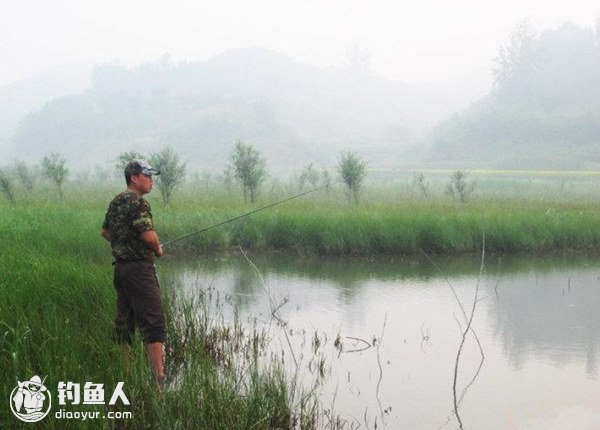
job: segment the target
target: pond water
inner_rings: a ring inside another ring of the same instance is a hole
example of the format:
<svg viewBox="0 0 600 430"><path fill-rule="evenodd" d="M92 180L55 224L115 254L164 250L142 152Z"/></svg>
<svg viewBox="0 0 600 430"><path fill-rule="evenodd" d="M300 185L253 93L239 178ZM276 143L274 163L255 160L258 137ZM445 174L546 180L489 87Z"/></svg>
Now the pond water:
<svg viewBox="0 0 600 430"><path fill-rule="evenodd" d="M600 263L592 256L487 258L481 277L479 257L416 259L303 259L274 255L248 255L256 270L241 253L224 258L164 259L157 268L162 282L177 282L188 294L200 288L211 288L230 298L231 309L223 311L232 320L235 307L242 322L269 326L271 356L284 359L289 371L297 375L303 385L316 387L322 407L345 420L345 428L433 429L446 428L483 429L600 429L600 398L598 342L600 335ZM457 356L477 292L477 300L472 320L457 363ZM273 308L279 320L287 323L285 330L271 316ZM329 423L324 415L322 425Z"/></svg>

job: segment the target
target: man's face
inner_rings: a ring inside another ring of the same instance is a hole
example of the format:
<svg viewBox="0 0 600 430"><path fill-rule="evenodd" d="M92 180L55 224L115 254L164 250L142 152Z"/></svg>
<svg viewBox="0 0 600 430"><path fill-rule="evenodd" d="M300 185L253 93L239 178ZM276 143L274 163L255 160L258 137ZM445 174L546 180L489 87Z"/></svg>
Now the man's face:
<svg viewBox="0 0 600 430"><path fill-rule="evenodd" d="M152 176L141 174L131 176L131 182L133 186L136 191L143 195L148 193L152 190L153 184L153 180Z"/></svg>

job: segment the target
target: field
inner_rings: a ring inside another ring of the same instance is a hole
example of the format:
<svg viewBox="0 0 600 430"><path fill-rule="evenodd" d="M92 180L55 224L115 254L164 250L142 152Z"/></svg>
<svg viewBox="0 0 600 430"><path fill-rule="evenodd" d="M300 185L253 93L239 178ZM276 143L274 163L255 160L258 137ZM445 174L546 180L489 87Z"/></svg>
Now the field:
<svg viewBox="0 0 600 430"><path fill-rule="evenodd" d="M3 233L0 286L0 361L2 393L10 392L18 380L35 374L48 375L48 381L103 382L110 388L125 380L135 418L122 425L126 428L191 428L237 429L256 428L287 428L290 421L299 420L309 429L316 412L306 406L316 400L294 392L277 364L257 365L264 334L236 324L237 329L229 333L211 302L215 300L203 292L191 303L177 296L177 285L163 285L169 316L167 361L174 388L159 395L154 389L143 349L138 341L128 361L110 339L115 295L112 286L109 245L98 235L108 201L123 187L117 183L92 184L82 181L66 185L64 202L50 185L39 185L27 199L17 190L16 204L0 201L0 229ZM600 248L600 193L596 189L600 179L595 175L508 176L496 173L472 174L477 184L464 204L444 192L447 180L444 172L426 173L428 187L424 193L410 176L364 187L359 204L349 203L339 184L167 246L164 251L181 254L225 253L240 244L247 249L282 252L303 256L346 256L415 255L422 253L474 253L480 251L484 236L486 251L496 253L568 251L597 252ZM273 180L264 187L256 204L244 203L237 188L228 189L213 182L189 182L176 192L170 206L163 205L157 192L149 195L157 231L165 242L300 192L297 186ZM3 408L0 423L3 428L14 428L16 423L7 408ZM115 425L102 421L79 423L82 427L110 427ZM58 419L46 420L48 427L65 428Z"/></svg>

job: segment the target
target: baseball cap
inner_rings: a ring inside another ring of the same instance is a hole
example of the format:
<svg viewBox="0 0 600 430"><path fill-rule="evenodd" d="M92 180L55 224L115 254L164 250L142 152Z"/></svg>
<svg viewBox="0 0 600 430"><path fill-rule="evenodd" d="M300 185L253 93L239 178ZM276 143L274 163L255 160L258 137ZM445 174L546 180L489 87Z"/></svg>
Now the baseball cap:
<svg viewBox="0 0 600 430"><path fill-rule="evenodd" d="M128 163L124 170L125 177L130 176L141 174L148 175L146 176L158 175L160 174L160 170L153 167L144 161L137 160L133 160Z"/></svg>
<svg viewBox="0 0 600 430"><path fill-rule="evenodd" d="M46 388L43 384L43 382L41 379L38 375L34 375L31 379L30 381L24 381L23 385L26 385L28 389L32 386L36 386L45 392Z"/></svg>

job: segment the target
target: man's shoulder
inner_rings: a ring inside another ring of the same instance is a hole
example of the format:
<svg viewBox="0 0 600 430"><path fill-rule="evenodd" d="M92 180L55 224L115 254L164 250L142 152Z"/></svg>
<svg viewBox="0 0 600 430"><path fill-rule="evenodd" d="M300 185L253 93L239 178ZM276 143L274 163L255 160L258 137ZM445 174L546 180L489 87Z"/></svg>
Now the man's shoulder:
<svg viewBox="0 0 600 430"><path fill-rule="evenodd" d="M138 206L139 205L145 205L147 204L146 200L142 198L142 196L135 192L130 190L126 190L121 192L115 196L111 202L111 204L119 205L123 204L134 205Z"/></svg>

